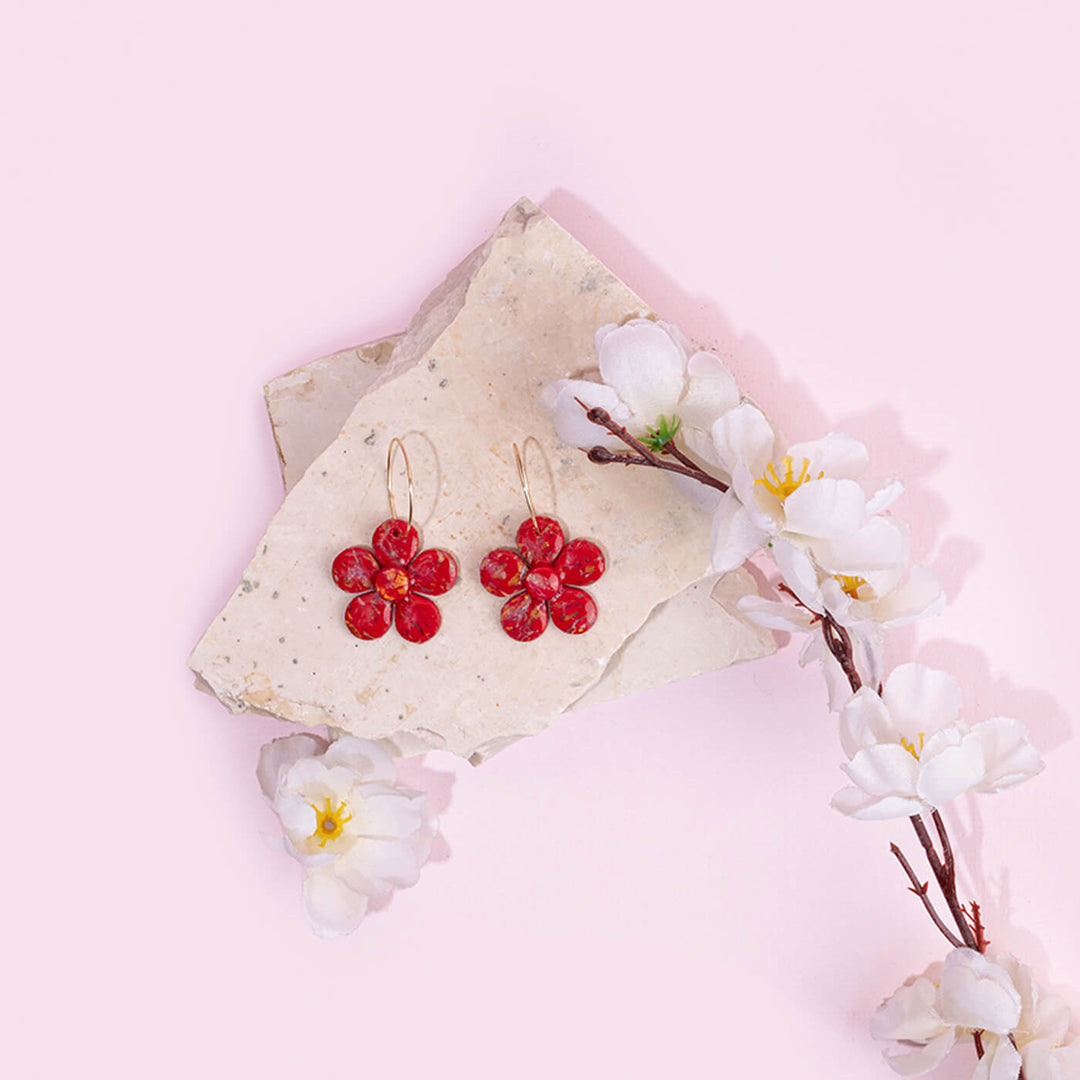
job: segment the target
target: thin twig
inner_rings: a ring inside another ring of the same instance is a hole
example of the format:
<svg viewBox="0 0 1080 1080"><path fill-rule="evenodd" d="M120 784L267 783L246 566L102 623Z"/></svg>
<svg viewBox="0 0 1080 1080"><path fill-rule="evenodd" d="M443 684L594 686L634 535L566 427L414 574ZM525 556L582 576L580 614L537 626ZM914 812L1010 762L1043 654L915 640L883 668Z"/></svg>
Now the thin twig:
<svg viewBox="0 0 1080 1080"><path fill-rule="evenodd" d="M960 948L964 943L951 932L934 907L928 895L928 882L920 882L909 862L897 844L892 843L889 848L901 865L912 884L910 891L919 897L932 920L941 932L954 948Z"/></svg>
<svg viewBox="0 0 1080 1080"><path fill-rule="evenodd" d="M975 901L971 901L971 913L970 920L972 924L977 947L980 952L985 954L989 941L985 935L985 930L981 918L981 909L979 904Z"/></svg>
<svg viewBox="0 0 1080 1080"><path fill-rule="evenodd" d="M680 451L671 453L685 464L679 465L666 461L629 433L626 428L613 420L607 410L597 406L591 407L578 398L574 398L584 410L589 421L604 428L630 448L634 454L619 454L598 446L587 449L589 460L599 464L620 463L626 465L642 465L687 476L707 486L726 492L729 485L707 473Z"/></svg>
<svg viewBox="0 0 1080 1080"><path fill-rule="evenodd" d="M963 911L956 894L955 881L951 880L920 815L916 813L909 818L926 855L928 861L963 940L964 945L972 949L977 949L977 943L968 920ZM943 830L945 825L941 824L939 828Z"/></svg>
<svg viewBox="0 0 1080 1080"><path fill-rule="evenodd" d="M700 472L704 471L695 462L678 447L673 439L665 444L662 453L669 454L685 466Z"/></svg>
<svg viewBox="0 0 1080 1080"><path fill-rule="evenodd" d="M823 635L827 648L838 662L854 693L862 687L862 681L854 661L853 648L849 631L836 621L827 610L821 618Z"/></svg>

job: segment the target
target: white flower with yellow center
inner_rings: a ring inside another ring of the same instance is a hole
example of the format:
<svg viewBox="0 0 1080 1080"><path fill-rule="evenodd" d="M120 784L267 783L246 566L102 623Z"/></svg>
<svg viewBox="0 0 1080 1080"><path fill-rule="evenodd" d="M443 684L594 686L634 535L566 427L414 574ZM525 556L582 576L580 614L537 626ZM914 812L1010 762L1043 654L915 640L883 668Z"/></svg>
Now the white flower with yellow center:
<svg viewBox="0 0 1080 1080"><path fill-rule="evenodd" d="M437 823L424 794L397 785L397 771L393 759L374 742L345 735L331 742L306 732L276 740L262 747L257 773L260 785L283 825L285 850L305 866L304 908L315 931L326 938L350 932L360 924L371 900L385 898L393 889L411 886L418 880L420 868L428 858Z"/></svg>
<svg viewBox="0 0 1080 1080"><path fill-rule="evenodd" d="M731 477L731 489L721 497L714 518L712 540L713 567L719 571L733 570L773 538L783 535L802 547L819 540L840 541L852 536L874 515L888 507L902 491L902 486L893 480L868 497L858 480L868 465L868 454L863 444L846 435L834 432L816 441L794 444L784 449L768 420L757 407L746 401L721 416L711 429L716 459Z"/></svg>
<svg viewBox="0 0 1080 1080"><path fill-rule="evenodd" d="M559 438L569 445L586 448L599 444L613 449L626 449L621 442L588 420L579 400L588 407L602 407L634 436L644 440L665 421L679 423L678 433L686 450L708 462L717 463L710 433L716 418L737 405L741 397L732 374L715 354L694 349L677 327L663 322L637 318L622 324L607 324L596 331L595 344L601 381L562 378L545 388L541 399L551 412Z"/></svg>
<svg viewBox="0 0 1080 1080"><path fill-rule="evenodd" d="M751 596L740 601L740 609L758 624L781 630L804 630L813 624L813 616L827 612L842 626L878 626L889 629L939 612L946 601L939 578L930 568L909 564L909 531L906 523L895 517L880 515L873 517L849 538L837 541L819 540L806 549L778 537L768 546L784 583L802 607Z"/></svg>
<svg viewBox="0 0 1080 1080"><path fill-rule="evenodd" d="M840 741L849 761L841 766L853 784L834 795L832 806L844 813L859 819L879 819L911 815L939 807L966 790L989 793L1009 788L1037 774L1044 766L1022 723L1005 717L995 717L969 727L960 718L961 694L959 683L950 674L913 663L898 666L889 676L880 695L865 685L842 708L840 719Z"/></svg>
<svg viewBox="0 0 1080 1080"><path fill-rule="evenodd" d="M870 1031L875 1038L899 1041L905 1049L898 1051L885 1051L885 1059L897 1073L907 1076L919 1075L937 1067L959 1039L976 1031L987 1032L986 1038L1006 1037L1019 1023L1021 1015L1021 996L1005 968L972 949L953 949L943 963L932 964L924 974L903 985L877 1009L870 1021Z"/></svg>

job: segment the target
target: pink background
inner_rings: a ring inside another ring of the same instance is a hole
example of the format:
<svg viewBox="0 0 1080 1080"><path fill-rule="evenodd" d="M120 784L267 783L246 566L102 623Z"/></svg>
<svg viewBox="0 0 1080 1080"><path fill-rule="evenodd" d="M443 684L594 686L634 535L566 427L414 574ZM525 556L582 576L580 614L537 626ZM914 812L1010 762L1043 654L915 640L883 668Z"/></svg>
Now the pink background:
<svg viewBox="0 0 1080 1080"><path fill-rule="evenodd" d="M889 1076L865 1024L878 1000L945 950L886 850L894 837L915 855L907 824L854 824L829 809L841 755L817 672L798 669L793 645L772 659L569 718L479 770L437 754L411 773L441 804L446 855L352 938L329 946L312 937L300 909L298 867L260 841L275 826L253 780L256 749L281 726L227 713L194 690L183 660L236 581L281 494L260 388L265 379L326 352L400 330L421 299L523 193L537 200L665 315L728 357L743 385L797 438L839 427L869 440L876 472L904 474L917 554L942 572L953 604L940 619L897 637L892 657L945 664L962 677L972 719L1003 712L1027 721L1048 762L1043 777L1014 792L950 807L965 866L963 891L982 900L994 946L1015 950L1080 1009L1076 658L1078 159L1074 3L974 3L663 4L653 11L578 3L394 5L203 2L170 5L109 1L7 5L3 51L3 284L6 330L5 726L4 1071L21 1077L380 1076L428 1077Z"/></svg>

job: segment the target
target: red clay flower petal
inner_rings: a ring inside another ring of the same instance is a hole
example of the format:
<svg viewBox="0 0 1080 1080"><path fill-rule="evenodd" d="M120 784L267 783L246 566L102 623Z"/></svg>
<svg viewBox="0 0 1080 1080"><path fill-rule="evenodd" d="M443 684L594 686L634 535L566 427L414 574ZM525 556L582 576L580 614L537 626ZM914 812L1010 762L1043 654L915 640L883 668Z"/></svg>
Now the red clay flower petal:
<svg viewBox="0 0 1080 1080"><path fill-rule="evenodd" d="M339 588L349 593L359 593L372 590L375 578L380 569L380 565L373 552L366 548L357 546L349 548L339 553L335 559L332 568L333 579Z"/></svg>
<svg viewBox="0 0 1080 1080"><path fill-rule="evenodd" d="M399 634L409 642L420 643L430 640L438 631L441 625L441 613L434 601L417 594L411 594L395 607L395 624Z"/></svg>
<svg viewBox="0 0 1080 1080"><path fill-rule="evenodd" d="M570 585L580 586L592 584L602 576L606 567L604 556L598 545L588 539L573 539L565 546L556 561L555 566L564 582Z"/></svg>
<svg viewBox="0 0 1080 1080"><path fill-rule="evenodd" d="M456 559L449 552L439 549L428 549L417 555L408 568L411 579L413 592L436 596L444 594L455 584L458 574L458 565Z"/></svg>
<svg viewBox="0 0 1080 1080"><path fill-rule="evenodd" d="M481 583L486 590L496 596L505 597L523 588L524 579L529 567L517 552L506 549L498 549L490 552L483 559L480 566L480 575Z"/></svg>
<svg viewBox="0 0 1080 1080"><path fill-rule="evenodd" d="M538 516L534 525L532 518L525 519L517 530L516 541L522 554L531 567L552 565L564 546L565 540L561 527L554 519Z"/></svg>
<svg viewBox="0 0 1080 1080"><path fill-rule="evenodd" d="M540 636L546 628L548 620L547 606L544 601L534 600L528 593L523 591L511 597L503 606L500 613L500 622L505 632L515 640L523 642L531 641Z"/></svg>
<svg viewBox="0 0 1080 1080"><path fill-rule="evenodd" d="M597 604L589 594L576 588L566 587L549 603L551 619L559 630L569 634L580 634L586 632L595 624L598 614Z"/></svg>
<svg viewBox="0 0 1080 1080"><path fill-rule="evenodd" d="M379 596L391 603L401 602L409 593L411 584L409 571L403 567L395 565L390 565L381 569L375 579L375 589Z"/></svg>
<svg viewBox="0 0 1080 1080"><path fill-rule="evenodd" d="M382 637L390 627L394 606L374 592L369 592L353 598L346 609L345 620L348 629L356 636L364 640L372 640Z"/></svg>
<svg viewBox="0 0 1080 1080"><path fill-rule="evenodd" d="M372 544L375 554L382 565L392 564L402 566L410 562L419 550L419 537L416 529L400 519L389 519L378 526L373 535Z"/></svg>
<svg viewBox="0 0 1080 1080"><path fill-rule="evenodd" d="M562 587L562 582L559 575L554 568L547 567L540 567L529 572L525 580L526 591L536 600L548 600L556 596Z"/></svg>

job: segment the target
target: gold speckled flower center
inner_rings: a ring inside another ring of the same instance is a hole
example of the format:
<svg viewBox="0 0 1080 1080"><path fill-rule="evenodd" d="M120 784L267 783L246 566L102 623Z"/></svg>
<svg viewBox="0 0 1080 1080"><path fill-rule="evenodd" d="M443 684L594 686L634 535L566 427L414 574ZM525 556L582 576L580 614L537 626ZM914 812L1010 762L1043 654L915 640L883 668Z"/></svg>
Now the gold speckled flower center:
<svg viewBox="0 0 1080 1080"><path fill-rule="evenodd" d="M836 581L840 583L843 592L852 599L858 599L858 590L867 583L865 579L859 576L838 574L840 575L834 575Z"/></svg>
<svg viewBox="0 0 1080 1080"><path fill-rule="evenodd" d="M925 733L920 732L918 735L918 744L917 749L914 743L909 741L905 737L901 737L900 742L901 746L906 750L918 761L924 746Z"/></svg>
<svg viewBox="0 0 1080 1080"><path fill-rule="evenodd" d="M815 477L810 475L810 463L808 459L802 459L801 468L797 476L795 473L793 459L789 456L785 456L782 462L783 473L779 474L773 462L768 465L762 477L755 480L755 484L759 484L782 502L808 480L820 479L825 475L822 471Z"/></svg>
<svg viewBox="0 0 1080 1080"><path fill-rule="evenodd" d="M317 823L316 828L309 838L321 847L325 847L327 843L340 837L343 833L345 824L353 819L348 810L347 804L343 801L334 808L331 799L327 796L324 808L320 809L316 804L311 804L317 815Z"/></svg>

